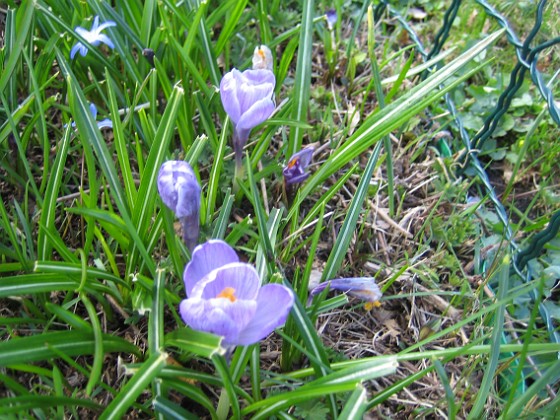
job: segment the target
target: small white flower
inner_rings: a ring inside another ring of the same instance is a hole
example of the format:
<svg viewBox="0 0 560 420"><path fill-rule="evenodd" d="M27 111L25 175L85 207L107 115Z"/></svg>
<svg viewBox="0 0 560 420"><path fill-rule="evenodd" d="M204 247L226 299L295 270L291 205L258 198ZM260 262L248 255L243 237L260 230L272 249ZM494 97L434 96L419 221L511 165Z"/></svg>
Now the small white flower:
<svg viewBox="0 0 560 420"><path fill-rule="evenodd" d="M110 38L106 35L100 32L109 27L116 26L116 23L112 21L108 21L100 25L99 24L99 18L97 15L94 19L93 25L89 31L79 26L74 29L81 36L90 44L93 46L97 46L102 42L112 49L114 48L114 45ZM78 42L71 48L70 57L72 60L78 51L81 56L86 56L88 49L82 42Z"/></svg>

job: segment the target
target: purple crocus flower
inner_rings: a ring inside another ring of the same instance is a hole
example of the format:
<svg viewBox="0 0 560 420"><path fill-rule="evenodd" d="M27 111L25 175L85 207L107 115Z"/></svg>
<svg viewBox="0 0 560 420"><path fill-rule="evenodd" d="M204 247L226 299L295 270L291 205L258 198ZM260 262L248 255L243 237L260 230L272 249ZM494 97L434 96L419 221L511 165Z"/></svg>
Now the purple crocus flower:
<svg viewBox="0 0 560 420"><path fill-rule="evenodd" d="M173 211L182 223L183 235L183 239L189 250L193 249L197 242L199 233L199 213L201 189L195 174L191 167L187 162L181 161L165 161L161 167L158 176L157 183L160 196L165 205Z"/></svg>
<svg viewBox="0 0 560 420"><path fill-rule="evenodd" d="M275 108L273 97L275 82L275 77L272 71L265 69L247 70L243 72L234 69L222 77L220 85L220 93L223 106L235 126L233 140L237 170L242 169L243 148L247 141L251 130L269 118Z"/></svg>
<svg viewBox="0 0 560 420"><path fill-rule="evenodd" d="M306 170L311 162L314 150L314 147L306 147L293 155L288 161L287 165L283 168L283 174L286 185L290 185L300 183L307 179L310 174Z"/></svg>
<svg viewBox="0 0 560 420"><path fill-rule="evenodd" d="M93 24L89 31L79 26L75 28L75 31L89 43L93 46L97 46L102 42L112 49L114 48L114 45L110 38L106 35L101 33L104 29L117 25L114 21L107 21L100 25L99 24L99 16L95 16ZM81 42L77 42L72 48L70 53L70 57L72 60L78 51L81 56L85 57L89 49Z"/></svg>
<svg viewBox="0 0 560 420"><path fill-rule="evenodd" d="M284 324L294 301L294 297L290 289L282 285L274 284L261 285L261 279L253 266L240 262L235 252L226 242L219 240L211 240L194 248L191 261L185 267L184 280L187 299L181 301L179 310L183 321L193 329L211 333L224 337L225 346L248 345L255 343L269 335L274 329Z"/></svg>
<svg viewBox="0 0 560 420"><path fill-rule="evenodd" d="M335 23L336 25L337 19L337 14L335 9L330 9L325 13L328 28L331 32L334 28Z"/></svg>
<svg viewBox="0 0 560 420"><path fill-rule="evenodd" d="M349 295L360 299L366 301L365 309L369 310L380 305L379 300L383 294L373 279L374 278L364 277L362 278L345 278L330 280L319 284L310 291L309 298L311 298L317 294L321 293L328 285L330 290L338 290L346 293Z"/></svg>

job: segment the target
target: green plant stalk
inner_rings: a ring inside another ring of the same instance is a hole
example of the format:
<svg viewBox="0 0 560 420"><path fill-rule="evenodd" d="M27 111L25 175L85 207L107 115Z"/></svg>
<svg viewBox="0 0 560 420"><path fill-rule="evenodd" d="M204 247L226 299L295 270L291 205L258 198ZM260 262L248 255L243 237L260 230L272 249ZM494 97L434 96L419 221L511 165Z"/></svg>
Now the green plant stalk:
<svg viewBox="0 0 560 420"><path fill-rule="evenodd" d="M385 107L385 98L381 84L381 78L375 50L375 36L374 31L375 25L372 6L370 5L367 10L368 30L368 49L372 70L372 75L379 108L382 109ZM388 135L383 137L383 143L386 155L388 196L389 202L389 215L394 218L395 212L394 183L394 173L392 157L392 147L390 138Z"/></svg>
<svg viewBox="0 0 560 420"><path fill-rule="evenodd" d="M519 362L516 368L515 376L512 384L510 387L510 394L503 408L501 416L507 419L509 411L515 400L525 394L526 390L524 385L522 392L518 392L518 386L522 380L525 386L525 375L523 371L528 355L528 351L533 335L536 319L539 312L539 304L534 304L532 308L530 318L527 324L527 329L523 336L523 347L518 358ZM542 302L544 285L544 277L541 277L538 289L538 296L536 302ZM515 417L519 415L519 413L515 413L510 414ZM539 371L536 375L541 375Z"/></svg>
<svg viewBox="0 0 560 420"><path fill-rule="evenodd" d="M85 293L80 293L80 298L86 308L91 324L95 344L94 349L94 360L91 371L88 376L89 376L86 388L86 395L90 397L102 374L104 353L102 332L100 322L96 312L95 308Z"/></svg>
<svg viewBox="0 0 560 420"><path fill-rule="evenodd" d="M294 98L291 118L296 121L306 121L310 95L310 91L312 55L313 28L314 0L303 0L303 6L302 27L300 33L296 72L295 77L295 83L293 93ZM288 145L287 156L291 156L300 150L302 143L303 131L299 126L295 126L290 131Z"/></svg>
<svg viewBox="0 0 560 420"><path fill-rule="evenodd" d="M493 344L489 356L489 360L478 392L477 397L469 414L468 419L479 419L486 403L499 360L501 341L501 337L504 327L505 305L504 301L509 292L509 270L511 262L511 257L507 253L502 260L502 264L498 273L499 282L497 300L502 303L496 309L494 313L494 322L491 339Z"/></svg>
<svg viewBox="0 0 560 420"><path fill-rule="evenodd" d="M241 418L239 403L234 385L226 359L222 356L218 355L213 355L212 360L216 369L222 380L224 387L221 392L217 411L219 420L224 420L228 418L229 410L231 407L232 413L232 418L238 419Z"/></svg>
<svg viewBox="0 0 560 420"><path fill-rule="evenodd" d="M378 143L371 154L360 180L358 187L349 207L344 221L330 254L323 272L321 280L325 281L333 278L338 271L347 252L357 224L358 218L361 212L366 195L369 188L369 184L380 154L382 144Z"/></svg>
<svg viewBox="0 0 560 420"><path fill-rule="evenodd" d="M150 356L141 366L138 370L119 392L99 417L100 420L116 420L122 418L130 406L134 403L136 399L157 376L165 364L167 357L167 353L159 353Z"/></svg>

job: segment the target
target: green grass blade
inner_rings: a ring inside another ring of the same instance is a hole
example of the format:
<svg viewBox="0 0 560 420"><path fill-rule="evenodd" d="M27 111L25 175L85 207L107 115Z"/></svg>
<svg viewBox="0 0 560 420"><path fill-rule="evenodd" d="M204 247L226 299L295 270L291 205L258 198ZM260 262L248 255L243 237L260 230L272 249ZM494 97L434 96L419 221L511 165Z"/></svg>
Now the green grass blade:
<svg viewBox="0 0 560 420"><path fill-rule="evenodd" d="M39 362L57 356L59 351L71 357L94 354L95 348L95 340L92 332L68 330L59 332L47 333L14 339L0 343L0 354L2 354L2 358L0 358L0 367L8 366L13 364ZM103 334L103 345L105 353L116 352L125 352L139 355L139 349L124 339L110 335Z"/></svg>
<svg viewBox="0 0 560 420"><path fill-rule="evenodd" d="M363 385L358 384L355 389L347 400L346 400L344 409L341 411L340 416L341 419L355 420L361 420L367 408L367 393Z"/></svg>
<svg viewBox="0 0 560 420"><path fill-rule="evenodd" d="M552 382L558 375L558 370L560 367L560 360L557 360L543 373L541 377L536 380L527 390L526 392L515 400L507 414L507 417L500 417L500 419L511 418L523 418L534 411L534 407L532 407L531 400L538 399L539 393L552 383Z"/></svg>
<svg viewBox="0 0 560 420"><path fill-rule="evenodd" d="M39 229L37 241L38 257L41 260L45 260L50 257L52 250L49 239L44 232L45 229L51 230L53 235L55 235L54 223L56 206L56 200L61 184L65 168L66 160L71 137L72 128L69 124L66 129L62 140L59 146L53 167L51 169L46 191L44 197L43 206L41 214L40 224L41 228Z"/></svg>
<svg viewBox="0 0 560 420"><path fill-rule="evenodd" d="M156 272L156 277L154 281L153 306L150 315L148 327L148 342L150 354L155 354L160 352L163 350L164 342L164 306L165 274L165 270L159 268Z"/></svg>
<svg viewBox="0 0 560 420"><path fill-rule="evenodd" d="M101 329L101 325L94 306L84 293L79 297L86 308L91 323L94 340L94 359L93 363L86 387L86 395L91 396L94 388L97 384L102 374L104 354L103 337Z"/></svg>
<svg viewBox="0 0 560 420"><path fill-rule="evenodd" d="M221 173L224 165L224 157L229 135L229 125L230 121L228 117L224 122L219 140L217 149L215 153L214 163L211 168L210 175L208 182L207 205L206 220L204 224L209 224L214 213L217 195L220 188L219 182Z"/></svg>
<svg viewBox="0 0 560 420"><path fill-rule="evenodd" d="M133 376L119 392L112 401L106 408L100 416L100 420L110 420L122 418L129 408L156 377L163 367L165 366L167 355L165 352L160 354L155 354L149 357L136 372Z"/></svg>
<svg viewBox="0 0 560 420"><path fill-rule="evenodd" d="M270 276L274 271L275 254L268 231L265 212L258 194L258 188L255 181L249 158L247 157L245 163L248 181L251 189L252 202L257 220L258 230L260 234L258 236L260 245L265 256L266 267Z"/></svg>
<svg viewBox="0 0 560 420"><path fill-rule="evenodd" d="M312 62L311 58L313 46L313 19L315 11L313 0L303 0L303 13L300 33L298 54L293 97L292 119L296 121L305 122L307 119L307 112L310 98L311 68ZM300 150L302 143L303 130L298 126L294 126L290 131L287 154L287 158Z"/></svg>
<svg viewBox="0 0 560 420"><path fill-rule="evenodd" d="M21 396L5 398L0 399L0 414L3 415L16 414L17 418L26 417L22 414L28 410L47 409L45 408L66 406L71 407L82 407L94 410L99 410L102 406L95 402L88 399L84 399L58 396L48 395L24 395L26 396Z"/></svg>
<svg viewBox="0 0 560 420"><path fill-rule="evenodd" d="M132 208L137 196L137 193L132 174L130 163L130 158L125 135L119 113L116 95L117 88L108 70L106 69L105 73L107 88L109 99L109 104L111 115L111 119L113 123L113 131L116 150L119 167L123 180L125 186L124 190L127 198L127 204L129 208Z"/></svg>
<svg viewBox="0 0 560 420"><path fill-rule="evenodd" d="M324 270L322 276L323 281L332 279L337 273L348 250L361 211L369 188L371 178L379 157L381 149L381 143L378 143L370 156L364 172L361 177L358 187L349 207L343 224L328 259Z"/></svg>
<svg viewBox="0 0 560 420"><path fill-rule="evenodd" d="M499 359L501 338L504 326L505 308L505 304L502 303L494 312L494 320L491 339L492 344L492 349L476 399L470 412L468 419L476 419L480 417L485 407L490 391L490 389L495 379L495 375ZM509 277L511 258L507 253L503 258L500 270L497 274L499 281L499 288L497 296L498 302L503 302L506 297L510 293L509 288Z"/></svg>
<svg viewBox="0 0 560 420"><path fill-rule="evenodd" d="M156 397L152 402L155 411L165 419L184 420L195 420L199 419L199 417L180 406L163 397Z"/></svg>
<svg viewBox="0 0 560 420"><path fill-rule="evenodd" d="M198 331L192 330L188 328L180 328L173 331L165 336L165 346L177 347L186 352L190 352L197 355L208 358L212 358L216 355L221 355L225 354L225 350L221 345L223 338L215 335Z"/></svg>
<svg viewBox="0 0 560 420"><path fill-rule="evenodd" d="M19 26L13 30L17 33L15 40L9 45L9 55L4 64L0 77L0 92L5 92L6 87L12 79L12 76L17 64L19 61L32 25L35 8L35 0L25 0L19 5L18 13L21 16L15 20L19 22Z"/></svg>
<svg viewBox="0 0 560 420"><path fill-rule="evenodd" d="M226 418L220 415L223 414L227 415L229 408L231 408L232 418L237 419L241 418L238 398L230 372L228 365L224 357L219 355L211 357L215 367L222 380L224 386L217 409L218 417Z"/></svg>

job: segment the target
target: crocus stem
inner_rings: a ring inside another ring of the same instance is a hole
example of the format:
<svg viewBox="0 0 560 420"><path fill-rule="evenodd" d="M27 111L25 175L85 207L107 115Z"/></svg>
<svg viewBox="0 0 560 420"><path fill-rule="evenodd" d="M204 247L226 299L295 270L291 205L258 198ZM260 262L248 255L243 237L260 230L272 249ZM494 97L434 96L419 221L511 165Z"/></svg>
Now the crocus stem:
<svg viewBox="0 0 560 420"><path fill-rule="evenodd" d="M188 249L192 252L197 243L199 234L199 216L198 212L192 215L179 218L182 225L183 239Z"/></svg>
<svg viewBox="0 0 560 420"><path fill-rule="evenodd" d="M218 419L223 420L227 419L230 407L230 403L228 394L225 388L222 388L219 399L216 412Z"/></svg>
<svg viewBox="0 0 560 420"><path fill-rule="evenodd" d="M236 130L233 136L233 140L235 159L234 185L234 192L237 192L239 189L239 184L242 180L244 175L243 154L243 148L247 140L243 132L243 136L242 137Z"/></svg>

